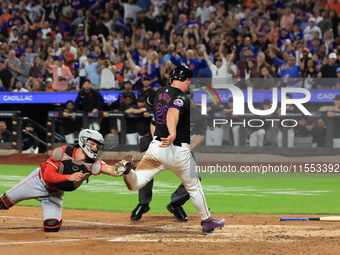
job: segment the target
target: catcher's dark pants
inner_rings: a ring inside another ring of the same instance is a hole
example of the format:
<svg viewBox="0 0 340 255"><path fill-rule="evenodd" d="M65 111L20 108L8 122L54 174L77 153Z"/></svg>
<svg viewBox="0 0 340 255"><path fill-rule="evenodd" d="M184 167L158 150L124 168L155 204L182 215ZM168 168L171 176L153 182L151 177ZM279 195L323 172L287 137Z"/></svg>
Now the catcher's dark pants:
<svg viewBox="0 0 340 255"><path fill-rule="evenodd" d="M175 207L184 205L190 198L190 196L183 184L181 184L180 184L176 191L172 193L171 198L171 205ZM147 183L144 187L139 190L139 204L148 204L151 202L152 198L152 191L154 179L151 180L151 181ZM192 152L192 156L194 157L194 155Z"/></svg>

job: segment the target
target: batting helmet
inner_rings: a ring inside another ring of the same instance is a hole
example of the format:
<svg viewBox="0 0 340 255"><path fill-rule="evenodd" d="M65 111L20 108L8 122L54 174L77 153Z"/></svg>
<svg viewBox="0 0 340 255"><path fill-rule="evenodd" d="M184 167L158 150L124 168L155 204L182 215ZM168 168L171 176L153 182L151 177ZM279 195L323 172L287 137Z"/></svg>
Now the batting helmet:
<svg viewBox="0 0 340 255"><path fill-rule="evenodd" d="M81 147L88 157L95 161L100 157L103 151L104 145L104 140L102 135L97 131L88 129L83 129L79 134L79 140L78 142L80 149ZM87 142L90 140L98 144L99 145L97 150L96 151L91 149Z"/></svg>
<svg viewBox="0 0 340 255"><path fill-rule="evenodd" d="M188 68L190 67L184 66L179 66L172 70L170 77L173 80L177 80L184 81L189 78L189 79L193 77L193 73L191 69Z"/></svg>

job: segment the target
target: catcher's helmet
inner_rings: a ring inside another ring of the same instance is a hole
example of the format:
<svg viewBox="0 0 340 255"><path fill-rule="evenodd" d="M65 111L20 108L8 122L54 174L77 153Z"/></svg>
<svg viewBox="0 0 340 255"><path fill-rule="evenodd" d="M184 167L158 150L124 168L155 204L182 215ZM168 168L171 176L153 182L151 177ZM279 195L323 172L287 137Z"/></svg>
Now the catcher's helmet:
<svg viewBox="0 0 340 255"><path fill-rule="evenodd" d="M103 151L104 145L104 140L102 135L97 131L88 129L83 129L79 134L79 139L78 144L79 142L79 147L82 148L88 157L95 161L100 157ZM91 149L86 141L90 140L96 143L98 143L99 146L97 151L91 150Z"/></svg>
<svg viewBox="0 0 340 255"><path fill-rule="evenodd" d="M184 81L189 78L189 79L193 77L193 73L191 69L188 68L190 67L184 66L179 66L172 70L171 73L170 78L173 80L177 80Z"/></svg>

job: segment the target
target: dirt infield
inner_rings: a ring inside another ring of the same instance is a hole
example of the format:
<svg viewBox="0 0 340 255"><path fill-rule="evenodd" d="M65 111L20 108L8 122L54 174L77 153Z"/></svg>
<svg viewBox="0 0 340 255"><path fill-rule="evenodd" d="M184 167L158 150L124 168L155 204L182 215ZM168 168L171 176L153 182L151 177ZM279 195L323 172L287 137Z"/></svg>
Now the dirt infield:
<svg viewBox="0 0 340 255"><path fill-rule="evenodd" d="M220 230L216 230L213 235L205 236L201 234L200 221L198 215L189 215L189 223L177 223L172 215L159 215L145 214L140 222L133 222L129 220L130 214L122 213L103 212L63 209L63 228L57 233L46 233L42 231L42 214L40 208L14 206L9 210L0 212L0 254L92 254L221 254L339 254L340 222L301 221L279 222L280 215L216 215L216 217L224 217L227 221L227 226ZM37 165L46 159L47 155L12 155L0 158L0 164L26 164Z"/></svg>

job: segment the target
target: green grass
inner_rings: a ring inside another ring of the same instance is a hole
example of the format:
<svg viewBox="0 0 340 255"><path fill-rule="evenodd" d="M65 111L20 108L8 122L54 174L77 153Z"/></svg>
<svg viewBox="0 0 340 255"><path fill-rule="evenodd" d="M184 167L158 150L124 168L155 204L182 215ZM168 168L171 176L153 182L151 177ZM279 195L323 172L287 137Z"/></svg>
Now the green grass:
<svg viewBox="0 0 340 255"><path fill-rule="evenodd" d="M340 204L337 200L340 196L340 187L338 178L223 178L203 178L202 183L210 209L212 213L270 214L340 214ZM66 192L62 208L120 212L131 212L138 202L138 194L127 189L121 177L114 177L103 175L91 177L88 184L84 183L79 189L73 192ZM165 207L170 201L171 194L181 182L171 171L166 171L155 177L153 200L150 205L151 209L150 213L167 213ZM4 193L34 170L35 166L0 165L0 194ZM27 200L17 204L24 206L39 206L39 202L35 200ZM183 206L188 213L197 213L190 201ZM229 176L225 173L224 177Z"/></svg>

